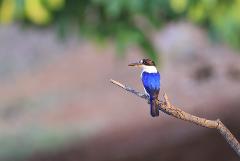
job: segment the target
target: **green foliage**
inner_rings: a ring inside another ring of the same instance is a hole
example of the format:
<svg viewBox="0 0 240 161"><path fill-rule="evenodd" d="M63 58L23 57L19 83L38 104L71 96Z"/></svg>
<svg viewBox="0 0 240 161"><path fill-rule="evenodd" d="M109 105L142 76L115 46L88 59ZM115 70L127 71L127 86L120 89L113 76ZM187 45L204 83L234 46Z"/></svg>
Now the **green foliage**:
<svg viewBox="0 0 240 161"><path fill-rule="evenodd" d="M67 32L72 31L73 26L80 30L81 35L101 41L108 40L114 40L116 43L117 53L124 53L125 48L131 45L137 45L144 50L148 57L157 60L157 54L148 36L150 31L172 20L185 19L207 28L218 40L227 42L235 47L240 47L240 40L237 35L240 31L240 0L78 0L0 0L0 23L10 23L14 21L18 21L29 24L33 24L42 27L52 25L57 26L58 30L61 35L66 35Z"/></svg>

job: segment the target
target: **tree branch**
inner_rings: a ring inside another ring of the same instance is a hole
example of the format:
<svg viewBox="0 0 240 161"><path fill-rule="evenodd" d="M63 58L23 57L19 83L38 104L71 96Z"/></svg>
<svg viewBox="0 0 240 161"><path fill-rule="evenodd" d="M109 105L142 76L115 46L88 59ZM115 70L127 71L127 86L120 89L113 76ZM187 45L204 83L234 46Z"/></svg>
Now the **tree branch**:
<svg viewBox="0 0 240 161"><path fill-rule="evenodd" d="M160 110L165 113L176 118L186 121L191 122L198 125L208 128L213 128L218 130L219 132L225 139L230 145L240 158L240 145L236 138L234 136L227 128L219 119L215 120L209 120L192 115L186 112L185 112L179 108L172 105L169 100L166 93L164 95L164 100L162 101L158 101L157 104ZM116 81L111 79L110 82L120 87L125 90L134 94L140 97L149 101L149 97L145 94L141 93L137 91L132 88L122 84Z"/></svg>

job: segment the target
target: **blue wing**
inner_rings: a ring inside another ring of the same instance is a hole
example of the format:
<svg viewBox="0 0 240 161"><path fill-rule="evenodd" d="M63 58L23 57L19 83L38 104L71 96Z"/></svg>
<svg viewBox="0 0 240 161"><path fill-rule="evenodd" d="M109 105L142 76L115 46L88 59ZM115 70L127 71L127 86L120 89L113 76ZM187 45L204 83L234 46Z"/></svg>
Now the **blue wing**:
<svg viewBox="0 0 240 161"><path fill-rule="evenodd" d="M146 92L149 94L150 98L150 113L152 117L160 116L159 115L159 109L157 105L156 107L156 101L155 101L158 97L159 92L160 88L160 75L157 71L157 73L151 73L143 72L142 75L142 82Z"/></svg>
<svg viewBox="0 0 240 161"><path fill-rule="evenodd" d="M151 73L143 72L142 75L142 82L144 87L146 91L146 92L151 96L149 97L154 96L158 95L160 88L160 76L159 72L155 73Z"/></svg>

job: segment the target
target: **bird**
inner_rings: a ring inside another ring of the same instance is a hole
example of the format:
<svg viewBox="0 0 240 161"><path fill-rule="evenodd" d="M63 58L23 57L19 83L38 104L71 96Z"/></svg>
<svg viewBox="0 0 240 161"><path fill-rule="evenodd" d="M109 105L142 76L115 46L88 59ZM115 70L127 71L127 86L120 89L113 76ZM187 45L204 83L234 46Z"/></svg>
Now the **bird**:
<svg viewBox="0 0 240 161"><path fill-rule="evenodd" d="M158 95L160 90L160 74L157 69L155 64L154 61L153 61L149 59L141 59L140 61L136 63L132 63L127 66L129 66L142 68L141 77L142 82L145 92L149 97L150 103L150 113L152 117L156 117L159 116L159 109L157 106Z"/></svg>

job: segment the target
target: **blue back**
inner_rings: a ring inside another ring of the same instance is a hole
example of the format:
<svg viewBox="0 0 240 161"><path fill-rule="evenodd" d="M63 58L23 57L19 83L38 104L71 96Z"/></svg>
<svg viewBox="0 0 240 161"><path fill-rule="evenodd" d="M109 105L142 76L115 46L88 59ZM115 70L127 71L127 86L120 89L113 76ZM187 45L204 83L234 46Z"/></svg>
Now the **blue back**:
<svg viewBox="0 0 240 161"><path fill-rule="evenodd" d="M161 90L160 89L160 76L159 72L155 73L151 73L143 72L142 75L142 82L146 91L150 96L150 97L154 95L156 92L157 91Z"/></svg>

